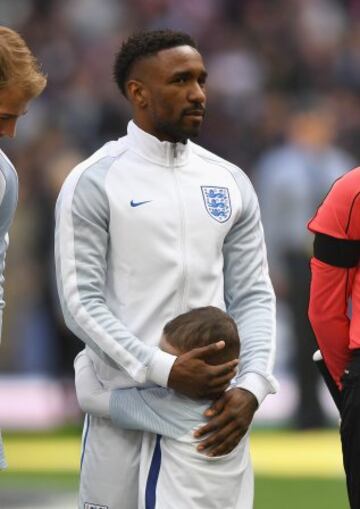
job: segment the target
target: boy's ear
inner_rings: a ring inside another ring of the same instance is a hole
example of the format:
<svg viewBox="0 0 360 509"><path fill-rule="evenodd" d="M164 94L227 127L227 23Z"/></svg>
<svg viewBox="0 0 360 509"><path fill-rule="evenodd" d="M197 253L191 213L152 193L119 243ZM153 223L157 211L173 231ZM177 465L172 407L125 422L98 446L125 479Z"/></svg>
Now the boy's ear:
<svg viewBox="0 0 360 509"><path fill-rule="evenodd" d="M183 353L179 349L174 346L167 340L166 335L163 334L160 339L160 341L159 345L160 349L164 351L173 355L179 356L180 355Z"/></svg>

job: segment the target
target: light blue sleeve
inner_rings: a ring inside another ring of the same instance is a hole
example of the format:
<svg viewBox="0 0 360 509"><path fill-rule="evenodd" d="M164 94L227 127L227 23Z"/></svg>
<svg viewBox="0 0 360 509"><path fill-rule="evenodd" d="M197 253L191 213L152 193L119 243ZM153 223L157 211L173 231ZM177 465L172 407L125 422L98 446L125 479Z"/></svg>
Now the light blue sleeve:
<svg viewBox="0 0 360 509"><path fill-rule="evenodd" d="M9 160L1 150L0 153L0 334L1 334L3 310L5 305L4 296L4 281L5 259L7 249L9 244L8 237L8 232L12 223L17 204L18 194L18 181L16 172ZM4 456L4 452L1 433L0 434L0 469L6 468L6 461Z"/></svg>
<svg viewBox="0 0 360 509"><path fill-rule="evenodd" d="M0 151L0 330L1 332L2 320L2 314L5 304L3 287L4 283L5 258L9 242L8 237L8 233L13 220L17 204L18 196L18 180L17 175L12 165L3 152Z"/></svg>
<svg viewBox="0 0 360 509"><path fill-rule="evenodd" d="M112 420L115 425L121 428L146 431L166 436L175 439L183 435L206 420L202 414L210 404L203 401L195 401L177 394L173 391L162 387L152 387L150 388L141 388L119 389L112 391L110 402L110 415Z"/></svg>
<svg viewBox="0 0 360 509"><path fill-rule="evenodd" d="M243 172L234 170L233 174L241 195L242 203L242 210L240 216L226 237L223 248L224 262L224 289L227 312L233 317L238 326L241 344L241 350L239 372L235 385L252 392L260 404L267 394L277 391L277 383L272 374L275 354L275 296L269 276L265 243L258 202L255 192L249 179Z"/></svg>

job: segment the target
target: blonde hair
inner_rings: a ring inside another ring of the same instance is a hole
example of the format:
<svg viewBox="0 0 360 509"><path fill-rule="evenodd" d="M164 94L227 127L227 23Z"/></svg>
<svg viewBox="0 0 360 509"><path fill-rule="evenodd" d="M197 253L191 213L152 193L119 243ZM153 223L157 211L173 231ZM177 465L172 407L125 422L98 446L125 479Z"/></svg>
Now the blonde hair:
<svg viewBox="0 0 360 509"><path fill-rule="evenodd" d="M41 70L38 62L21 36L16 32L4 26L0 26L0 90L9 87L16 87L23 91L24 95L28 98L33 98L41 94L47 83L47 79Z"/></svg>

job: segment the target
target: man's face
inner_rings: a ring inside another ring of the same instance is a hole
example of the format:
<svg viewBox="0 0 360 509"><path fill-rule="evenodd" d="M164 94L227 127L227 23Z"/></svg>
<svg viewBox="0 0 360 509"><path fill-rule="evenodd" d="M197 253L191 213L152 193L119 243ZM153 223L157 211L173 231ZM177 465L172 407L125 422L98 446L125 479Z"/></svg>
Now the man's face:
<svg viewBox="0 0 360 509"><path fill-rule="evenodd" d="M198 136L203 120L206 102L205 85L207 75L201 55L193 48L189 46L181 46L163 50L139 63L137 74L135 67L134 75L139 74L139 79L143 84L143 89L146 100L141 114L145 117L147 130L161 140L173 141L184 141L188 138Z"/></svg>
<svg viewBox="0 0 360 509"><path fill-rule="evenodd" d="M27 105L29 101L20 90L15 87L10 87L8 88L0 89L0 137L7 136L13 138L16 133L16 125L18 118L26 113Z"/></svg>

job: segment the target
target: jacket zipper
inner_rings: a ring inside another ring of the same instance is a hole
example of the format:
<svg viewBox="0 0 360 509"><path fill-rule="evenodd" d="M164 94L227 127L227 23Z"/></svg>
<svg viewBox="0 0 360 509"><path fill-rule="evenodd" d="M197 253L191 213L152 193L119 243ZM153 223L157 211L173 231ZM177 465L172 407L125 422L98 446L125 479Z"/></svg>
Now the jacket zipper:
<svg viewBox="0 0 360 509"><path fill-rule="evenodd" d="M179 281L179 289L178 312L180 313L185 311L184 303L186 280L186 265L185 242L185 232L186 234L185 220L184 205L181 194L178 175L177 173L178 171L175 166L177 155L177 148L176 144L173 144L172 149L172 155L173 171L177 197L178 203L178 208L180 216L180 242L179 242L181 254L181 273Z"/></svg>

